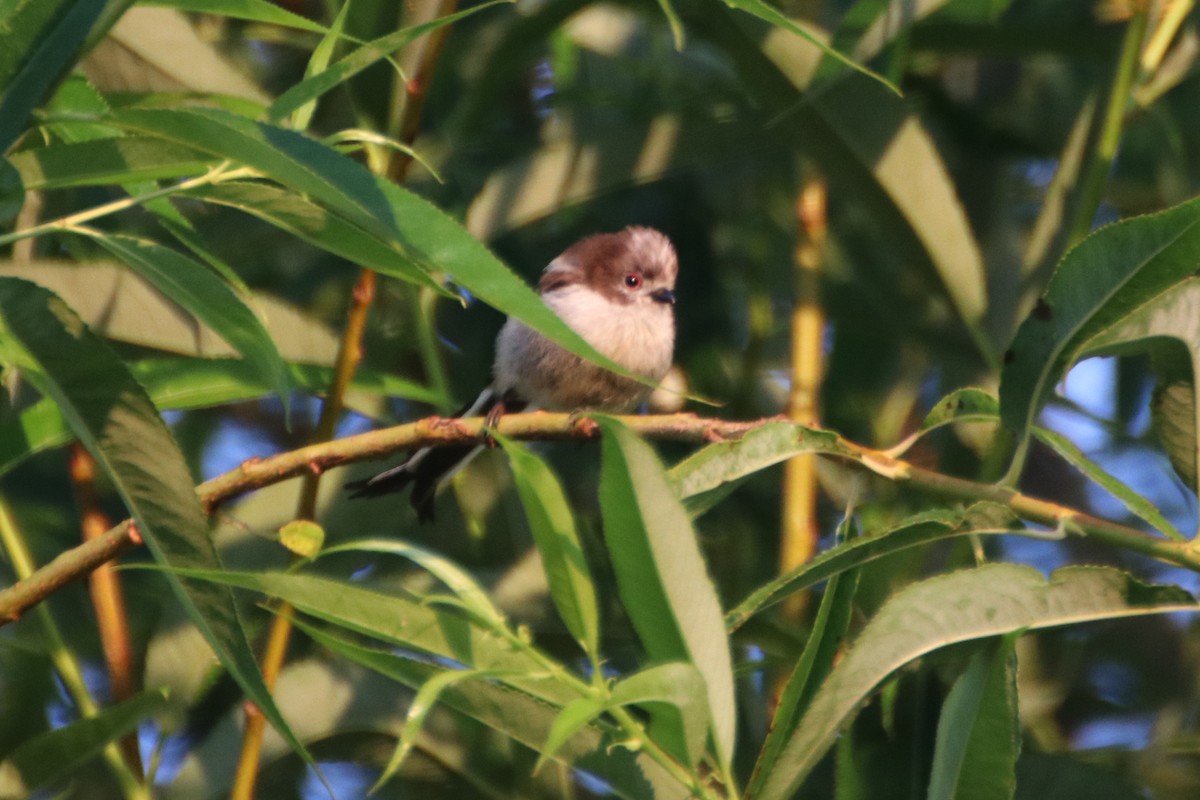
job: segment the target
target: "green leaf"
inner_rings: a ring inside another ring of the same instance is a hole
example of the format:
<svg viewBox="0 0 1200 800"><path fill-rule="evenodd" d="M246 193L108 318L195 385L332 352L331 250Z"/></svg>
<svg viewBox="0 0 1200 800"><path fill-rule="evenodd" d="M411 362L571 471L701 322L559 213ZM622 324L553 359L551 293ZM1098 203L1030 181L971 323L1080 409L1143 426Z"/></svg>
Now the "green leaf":
<svg viewBox="0 0 1200 800"><path fill-rule="evenodd" d="M6 225L16 218L24 203L25 195L25 187L20 173L10 160L0 157L0 225Z"/></svg>
<svg viewBox="0 0 1200 800"><path fill-rule="evenodd" d="M53 398L72 430L100 465L130 512L155 559L164 566L219 570L221 566L182 454L143 389L104 342L90 332L61 299L35 284L9 277L0 278L0 356L19 367L43 393ZM172 574L168 577L177 596L231 675L295 751L311 762L306 750L279 713L259 671L230 590L219 585L184 583Z"/></svg>
<svg viewBox="0 0 1200 800"><path fill-rule="evenodd" d="M139 136L96 139L75 143L53 145L14 153L10 158L29 189L52 189L161 180L202 173L214 163L214 157L194 149L160 139Z"/></svg>
<svg viewBox="0 0 1200 800"><path fill-rule="evenodd" d="M155 713L165 705L166 691L152 689L99 712L96 716L75 721L27 740L9 754L4 763L16 770L26 791L32 793L65 778L99 754L107 744L135 731L139 722Z"/></svg>
<svg viewBox="0 0 1200 800"><path fill-rule="evenodd" d="M302 558L311 558L318 554L325 539L325 532L322 526L311 520L297 519L288 522L281 527L278 532L280 543L294 554Z"/></svg>
<svg viewBox="0 0 1200 800"><path fill-rule="evenodd" d="M808 640L778 700L766 738L761 748L746 791L746 797L756 796L765 778L773 772L781 752L796 723L807 709L818 687L829 674L845 640L853 611L853 601L858 585L859 574L856 569L833 576L826 587Z"/></svg>
<svg viewBox="0 0 1200 800"><path fill-rule="evenodd" d="M821 688L788 741L772 774L768 776L758 800L781 800L792 797L851 716L889 674L918 657L950 644L1008 634L1023 629L1031 630L1090 621L1185 611L1200 610L1194 599L1180 588L1143 584L1120 570L1096 567L1068 567L1055 571L1047 581L1037 569L1009 564L992 564L930 578L899 591L874 617Z"/></svg>
<svg viewBox="0 0 1200 800"><path fill-rule="evenodd" d="M184 195L236 209L259 218L284 231L353 263L411 283L431 288L443 295L454 296L409 257L396 249L389 240L374 235L299 195L281 188L261 183L230 182L188 190Z"/></svg>
<svg viewBox="0 0 1200 800"><path fill-rule="evenodd" d="M784 29L802 38L823 51L826 55L885 86L898 97L903 96L899 88L882 76L838 51L775 8L760 0L725 0L726 4L732 8L737 8L770 24Z"/></svg>
<svg viewBox="0 0 1200 800"><path fill-rule="evenodd" d="M975 653L947 696L939 720L927 800L1011 800L1015 790L1015 768L1020 749L1020 730L1017 700L1015 643L1019 632L994 639Z"/></svg>
<svg viewBox="0 0 1200 800"><path fill-rule="evenodd" d="M920 426L920 433L954 422L976 418L991 419L999 416L999 401L995 395L985 390L973 387L966 387L955 390L940 400L927 415Z"/></svg>
<svg viewBox="0 0 1200 800"><path fill-rule="evenodd" d="M51 88L74 61L89 31L105 6L94 0L22 0L0 23L0 40L5 43L0 49L0 153L4 153L21 134L33 109L41 103Z"/></svg>
<svg viewBox="0 0 1200 800"><path fill-rule="evenodd" d="M594 659L599 659L599 618L594 583L577 532L574 518L562 487L554 473L544 461L519 443L496 436L508 456L518 491L547 576L551 596L568 630L589 656Z"/></svg>
<svg viewBox="0 0 1200 800"><path fill-rule="evenodd" d="M655 662L681 661L693 664L705 680L713 737L721 764L729 765L733 752L736 716L731 658L717 594L705 566L690 519L675 494L659 460L650 446L613 418L596 417L603 434L600 494L604 533L623 604L648 655Z"/></svg>
<svg viewBox="0 0 1200 800"><path fill-rule="evenodd" d="M1021 471L1033 422L1062 376L1088 349L1100 346L1106 333L1130 317L1137 319L1137 309L1191 276L1200 260L1200 201L1192 201L1163 212L1119 222L1095 232L1067 254L1055 272L1046 291L1027 320L1019 327L1001 374L1000 395L1002 420L1015 436L1019 446L1009 473L1010 481Z"/></svg>
<svg viewBox="0 0 1200 800"><path fill-rule="evenodd" d="M1171 433L1175 434L1162 440L1180 475L1191 475L1188 488L1200 491L1194 467L1198 445L1194 433L1200 418L1195 401L1194 376L1200 373L1200 352L1196 349L1200 339L1200 322L1193 311L1200 300L1200 278L1189 275L1155 296L1146 299L1124 316L1101 330L1083 346L1081 357L1093 352L1129 352L1133 350L1150 351L1157 372L1161 375L1160 385L1175 386L1171 391L1172 424L1165 426L1162 413L1154 415L1158 434ZM1160 391L1150 410L1160 412L1164 410ZM1190 411L1193 417L1189 424L1180 417ZM1188 387L1193 396L1185 401ZM1187 360L1179 356L1181 352L1187 354ZM1200 218L1200 205L1195 210ZM1200 259L1200 244L1196 255Z"/></svg>
<svg viewBox="0 0 1200 800"><path fill-rule="evenodd" d="M306 68L304 78L306 79L325 71L333 55L334 50L343 33L345 23L352 4L347 2L339 10L332 25L313 50ZM314 99L297 108L292 115L290 127L303 131L308 128L316 108L316 100Z"/></svg>
<svg viewBox="0 0 1200 800"><path fill-rule="evenodd" d="M678 496L686 500L715 490L801 453L825 453L835 455L850 455L840 444L836 433L779 421L750 431L737 440L708 445L674 466L668 474Z"/></svg>
<svg viewBox="0 0 1200 800"><path fill-rule="evenodd" d="M1180 541L1187 539L1150 501L1113 476L1089 458L1074 444L1057 432L1035 426L1033 436L1051 448L1086 477L1107 491L1124 505L1128 510L1170 538ZM1194 437L1190 446L1195 447Z"/></svg>
<svg viewBox="0 0 1200 800"><path fill-rule="evenodd" d="M461 602L461 607L473 616L476 621L488 629L499 630L506 625L503 615L491 601L486 592L466 571L438 553L401 541L389 539L361 539L325 549L323 555L344 552L368 552L395 555L411 560L450 588Z"/></svg>
<svg viewBox="0 0 1200 800"><path fill-rule="evenodd" d="M810 561L758 588L726 614L726 628L731 633L741 627L749 618L781 601L787 596L806 589L836 575L889 554L911 547L927 544L971 532L963 528L963 514L946 509L939 509L919 513L883 530L857 537L848 542L842 543L820 553Z"/></svg>
<svg viewBox="0 0 1200 800"><path fill-rule="evenodd" d="M176 251L149 241L113 234L90 234L94 240L215 332L255 367L279 397L287 414L290 388L287 368L270 335L257 316L228 285L203 265Z"/></svg>
<svg viewBox="0 0 1200 800"><path fill-rule="evenodd" d="M443 692L456 684L471 680L481 680L505 675L507 673L485 670L448 670L432 676L421 685L409 706L408 713L395 750L381 774L367 794L372 794L387 784L400 768L414 745L426 718L438 701Z"/></svg>
<svg viewBox="0 0 1200 800"><path fill-rule="evenodd" d="M710 716L706 701L706 681L694 665L683 662L673 662L648 668L621 680L613 687L609 700L609 706L640 705L653 713L651 736L669 752L683 759L695 770L703 754Z"/></svg>
<svg viewBox="0 0 1200 800"><path fill-rule="evenodd" d="M333 624L393 645L411 649L461 664L468 668L535 676L545 671L545 662L520 649L514 649L509 639L458 612L370 590L351 584L300 574L232 572L228 571L180 570L179 574L215 583L256 591L287 602L301 612ZM506 683L544 701L562 705L577 696L576 692L555 682L536 679L509 678Z"/></svg>
<svg viewBox="0 0 1200 800"><path fill-rule="evenodd" d="M690 796L688 789L677 782L658 764L643 753L634 753L624 747L616 747L620 740L608 732L612 729L595 721L566 742L554 759L583 770L602 779L616 796L630 800L682 800ZM452 682L439 693L439 702L500 732L534 750L542 748L561 709L573 699L568 693L560 703L547 703L492 681ZM434 676L448 671L433 664L375 650L316 629L301 618L295 623L317 642L338 654L416 690Z"/></svg>
<svg viewBox="0 0 1200 800"><path fill-rule="evenodd" d="M267 0L151 0L143 5L168 7L187 12L218 15L255 22L278 25L323 34L327 29L316 22L289 11Z"/></svg>
<svg viewBox="0 0 1200 800"><path fill-rule="evenodd" d="M1163 446L1174 469L1188 487L1196 486L1199 477L1196 428L1196 401L1195 382L1190 379L1162 381L1155 387L1151 399L1152 426Z"/></svg>
<svg viewBox="0 0 1200 800"><path fill-rule="evenodd" d="M599 717L606 709L606 703L598 697L585 696L568 703L556 716L544 742L540 747L540 753L532 773L538 774L546 762L556 757L564 744Z"/></svg>
<svg viewBox="0 0 1200 800"><path fill-rule="evenodd" d="M650 383L645 377L635 375L597 352L542 302L538 295L457 222L431 203L384 178L372 175L361 165L321 143L290 130L248 120L214 109L165 110L159 109L134 109L117 112L104 120L121 127L173 141L245 165L319 203L370 234L396 245L424 268L445 271L471 293L503 313L516 318L574 354L639 382Z"/></svg>
<svg viewBox="0 0 1200 800"><path fill-rule="evenodd" d="M273 102L267 114L271 121L279 121L370 66L388 57L417 38L436 29L458 21L486 8L509 0L493 0L483 4L421 24L402 29L363 45L326 69L308 77L288 89Z"/></svg>

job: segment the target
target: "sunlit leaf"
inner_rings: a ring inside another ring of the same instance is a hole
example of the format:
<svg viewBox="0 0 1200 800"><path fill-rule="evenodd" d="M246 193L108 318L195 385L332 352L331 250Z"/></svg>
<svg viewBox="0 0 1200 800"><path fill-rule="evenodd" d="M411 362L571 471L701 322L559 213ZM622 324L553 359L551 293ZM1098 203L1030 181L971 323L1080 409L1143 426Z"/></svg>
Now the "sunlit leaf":
<svg viewBox="0 0 1200 800"><path fill-rule="evenodd" d="M693 768L697 766L704 751L709 715L706 700L706 682L696 667L689 663L674 662L647 668L619 681L613 688L609 700L610 704L619 706L638 705L654 712L650 733L666 750L681 758Z"/></svg>
<svg viewBox="0 0 1200 800"><path fill-rule="evenodd" d="M721 762L728 765L733 753L735 714L731 658L718 599L701 554L690 519L676 496L654 450L627 428L611 418L597 418L603 432L600 495L605 537L623 603L650 658L658 662L681 661L694 665L705 680L713 736Z"/></svg>
<svg viewBox="0 0 1200 800"><path fill-rule="evenodd" d="M291 12L268 0L150 0L144 5L162 6L195 13L223 15L231 18L295 28L316 33L324 33L327 29L318 23Z"/></svg>
<svg viewBox="0 0 1200 800"><path fill-rule="evenodd" d="M200 173L213 164L213 157L184 146L154 138L131 136L96 139L77 143L53 145L14 153L11 159L29 189L56 189L79 186L104 185L172 178Z"/></svg>
<svg viewBox="0 0 1200 800"><path fill-rule="evenodd" d="M1094 567L1069 567L1058 570L1048 580L1034 568L1008 564L992 564L929 578L900 591L876 614L818 692L804 717L800 720L759 796L763 800L781 800L792 797L810 771L827 751L856 708L896 669L931 651L955 643L1086 621L1200 610L1192 597L1176 587L1146 585L1117 569Z"/></svg>

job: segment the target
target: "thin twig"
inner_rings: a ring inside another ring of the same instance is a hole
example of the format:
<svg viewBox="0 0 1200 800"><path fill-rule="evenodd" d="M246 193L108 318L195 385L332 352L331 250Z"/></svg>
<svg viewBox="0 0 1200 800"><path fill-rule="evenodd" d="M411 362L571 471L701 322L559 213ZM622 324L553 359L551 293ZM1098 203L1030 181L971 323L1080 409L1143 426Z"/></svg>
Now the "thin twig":
<svg viewBox="0 0 1200 800"><path fill-rule="evenodd" d="M1169 541L1150 533L1094 516L1071 507L1029 496L1004 486L954 477L916 466L882 452L839 438L835 457L843 458L889 480L906 484L940 496L972 501L985 500L1003 504L1026 520L1070 531L1200 573L1200 553L1185 542ZM379 459L415 447L459 444L481 440L486 433L484 419L432 418L314 445L263 459L254 459L197 487L200 503L209 514L231 498L313 471L323 471L354 462ZM141 542L124 521L96 539L77 546L0 593L0 627L12 621L65 584L83 576ZM630 429L647 438L700 444L738 439L750 430L783 421L777 417L751 421L729 421L698 417L694 413L619 417ZM537 412L503 416L494 429L499 435L518 440L589 440L599 438L599 426L583 415Z"/></svg>

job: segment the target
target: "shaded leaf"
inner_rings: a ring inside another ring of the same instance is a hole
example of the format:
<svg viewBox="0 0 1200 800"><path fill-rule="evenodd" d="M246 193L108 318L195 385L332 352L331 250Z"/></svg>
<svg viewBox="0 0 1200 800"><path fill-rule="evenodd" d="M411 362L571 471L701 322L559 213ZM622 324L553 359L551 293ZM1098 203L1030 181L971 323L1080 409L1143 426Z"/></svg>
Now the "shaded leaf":
<svg viewBox="0 0 1200 800"><path fill-rule="evenodd" d="M72 430L103 469L130 512L155 559L163 565L214 570L221 566L182 454L144 391L106 344L90 332L62 300L39 286L12 277L0 277L0 353L10 363L15 363L40 390L54 399ZM297 753L309 760L307 752L280 715L263 681L230 590L217 585L186 583L171 574L169 583L230 674Z"/></svg>
<svg viewBox="0 0 1200 800"><path fill-rule="evenodd" d="M620 681L613 687L609 700L611 706L639 705L655 712L650 734L665 749L695 769L703 755L710 716L706 701L706 682L696 667L689 663L673 662L644 669Z"/></svg>
<svg viewBox="0 0 1200 800"><path fill-rule="evenodd" d="M551 596L567 628L589 656L599 659L599 616L594 584L576 529L574 517L558 479L546 463L527 448L513 441L496 436L508 456L518 491L547 576Z"/></svg>
<svg viewBox="0 0 1200 800"><path fill-rule="evenodd" d="M1066 255L1053 275L1047 290L1027 320L1022 323L1006 356L1001 376L1000 395L1002 420L1014 434L1019 445L1009 476L1014 477L1022 467L1032 425L1057 383L1088 348L1098 346L1106 332L1173 285L1188 278L1200 262L1200 201L1192 201L1166 211L1119 222L1096 231Z"/></svg>
<svg viewBox="0 0 1200 800"><path fill-rule="evenodd" d="M104 138L75 143L53 145L14 153L11 159L29 189L55 189L80 186L103 185L173 178L200 173L213 164L213 157L184 146L159 139L137 136Z"/></svg>
<svg viewBox="0 0 1200 800"><path fill-rule="evenodd" d="M352 52L329 67L292 86L275 100L270 107L268 116L273 121L280 120L334 88L368 67L388 57L422 35L472 15L478 11L508 0L493 0L477 6L421 24L405 28L366 44Z"/></svg>
<svg viewBox="0 0 1200 800"><path fill-rule="evenodd" d="M152 690L100 711L96 716L75 721L42 734L26 741L9 754L4 763L16 771L26 791L31 793L52 783L63 779L100 753L106 745L136 731L139 722L157 712L165 704L166 692Z"/></svg>
<svg viewBox="0 0 1200 800"><path fill-rule="evenodd" d="M20 0L0 22L0 40L5 44L0 49L0 153L4 153L22 132L33 109L40 105L51 88L74 61L88 33L104 8L104 4L90 0Z"/></svg>
<svg viewBox="0 0 1200 800"><path fill-rule="evenodd" d="M1033 568L1009 564L992 564L930 578L899 591L874 617L814 698L809 710L799 722L759 796L768 800L789 799L828 749L853 712L890 673L921 655L954 643L1080 622L1200 609L1191 596L1176 587L1147 585L1116 569L1093 567L1069 567L1058 570L1048 580Z"/></svg>
<svg viewBox="0 0 1200 800"><path fill-rule="evenodd" d="M0 225L6 225L16 218L24 203L25 195L25 187L22 182L22 176L16 167L7 159L0 157Z"/></svg>
<svg viewBox="0 0 1200 800"><path fill-rule="evenodd" d="M823 595L807 642L778 699L768 732L755 764L746 792L747 796L754 796L761 788L766 777L772 773L783 747L799 719L807 709L818 687L830 672L846 637L854 607L853 601L858 586L859 572L855 569L832 576Z"/></svg>
<svg viewBox="0 0 1200 800"><path fill-rule="evenodd" d="M990 642L974 654L945 699L939 720L927 800L1012 800L1016 783L1015 768L1020 749L1020 729L1017 702L1015 642L1020 633L1013 633Z"/></svg>
<svg viewBox="0 0 1200 800"><path fill-rule="evenodd" d="M617 796L631 800L682 800L691 794L646 754L636 754L623 747L615 747L619 740L602 725L591 725L580 730L563 745L555 759L599 777ZM542 747L561 708L572 700L568 695L559 704L549 704L490 681L455 682L443 688L439 696L440 702L510 737L535 751ZM320 644L349 659L381 673L415 690L431 678L446 671L436 665L364 647L315 628L299 619L296 624Z"/></svg>
<svg viewBox="0 0 1200 800"><path fill-rule="evenodd" d="M269 333L254 313L230 287L203 265L176 251L149 241L113 234L95 234L92 238L176 303L197 317L240 353L263 377L279 397L287 414L290 388L286 366Z"/></svg>

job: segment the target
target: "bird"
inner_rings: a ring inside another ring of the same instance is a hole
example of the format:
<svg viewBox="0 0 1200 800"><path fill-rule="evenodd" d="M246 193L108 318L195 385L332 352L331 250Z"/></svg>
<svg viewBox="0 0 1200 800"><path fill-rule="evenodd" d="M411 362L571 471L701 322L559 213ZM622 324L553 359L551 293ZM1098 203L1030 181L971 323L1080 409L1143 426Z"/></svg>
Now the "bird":
<svg viewBox="0 0 1200 800"><path fill-rule="evenodd" d="M675 336L675 287L678 271L677 253L669 238L656 229L633 225L616 232L592 234L575 242L547 265L536 287L543 302L597 351L630 372L647 380L650 385L625 377L573 354L516 319L509 316L497 336L491 383L455 417L485 416L493 426L502 414L536 410L555 411L599 410L623 414L640 406L672 366ZM400 464L364 480L347 483L352 497L372 497L398 492L412 484L410 501L420 522L433 521L435 492L483 448L479 444L420 448Z"/></svg>

